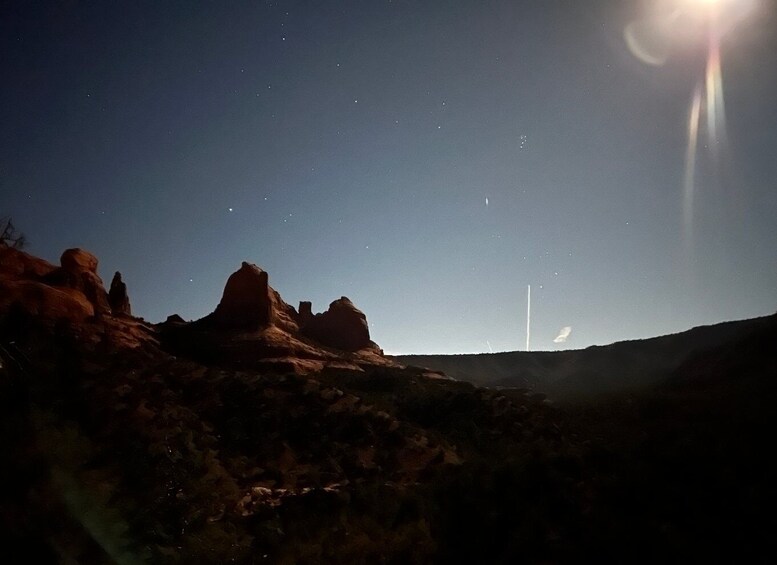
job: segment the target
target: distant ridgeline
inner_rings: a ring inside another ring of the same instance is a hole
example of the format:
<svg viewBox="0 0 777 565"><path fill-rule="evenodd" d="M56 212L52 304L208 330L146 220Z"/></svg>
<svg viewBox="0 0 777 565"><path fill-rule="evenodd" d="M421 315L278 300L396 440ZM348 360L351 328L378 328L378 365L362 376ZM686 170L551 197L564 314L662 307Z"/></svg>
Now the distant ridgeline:
<svg viewBox="0 0 777 565"><path fill-rule="evenodd" d="M605 393L633 390L660 383L694 355L758 332L774 331L777 327L777 314L770 316L698 327L680 333L647 339L619 342L605 346L594 346L581 350L549 352L515 352L451 355L402 355L391 357L400 363L438 370L453 378L470 382L480 386L531 389L549 394L554 398L582 398Z"/></svg>

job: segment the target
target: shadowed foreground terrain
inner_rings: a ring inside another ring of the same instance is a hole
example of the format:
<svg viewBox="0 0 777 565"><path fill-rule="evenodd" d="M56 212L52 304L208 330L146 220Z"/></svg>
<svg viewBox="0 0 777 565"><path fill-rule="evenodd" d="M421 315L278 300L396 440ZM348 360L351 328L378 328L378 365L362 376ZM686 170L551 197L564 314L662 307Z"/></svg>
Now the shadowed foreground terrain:
<svg viewBox="0 0 777 565"><path fill-rule="evenodd" d="M0 436L5 453L0 500L1 562L82 563L488 563L719 561L766 562L775 552L776 466L771 455L777 396L777 355L773 346L777 320L770 316L706 349L684 356L684 361L647 386L585 402L559 404L527 390L489 390L385 358L363 328L362 315L347 299L340 299L315 321L307 306L298 311L282 302L258 268L240 268L252 282L236 294L226 289L221 305L251 303L264 319L258 326L217 313L193 323L174 318L156 327L130 315L126 290L105 304L96 261L81 252L64 255L60 268L18 253L1 255L0 299Z"/></svg>

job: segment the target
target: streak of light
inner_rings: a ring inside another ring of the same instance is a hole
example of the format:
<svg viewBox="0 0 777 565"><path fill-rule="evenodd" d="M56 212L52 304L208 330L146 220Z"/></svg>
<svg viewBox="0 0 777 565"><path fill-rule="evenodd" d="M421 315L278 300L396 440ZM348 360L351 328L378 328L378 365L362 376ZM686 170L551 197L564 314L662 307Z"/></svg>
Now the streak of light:
<svg viewBox="0 0 777 565"><path fill-rule="evenodd" d="M526 352L530 351L530 331L531 309L531 285L527 285L527 316L526 339Z"/></svg>
<svg viewBox="0 0 777 565"><path fill-rule="evenodd" d="M727 143L725 105L724 100L720 50L721 30L719 16L719 4L715 2L708 2L708 44L704 77L695 87L691 101L688 116L688 143L686 151L683 181L683 230L686 248L692 247L694 224L694 201L695 197L698 148L702 107L704 107L707 144L711 152L714 166L718 167L720 150Z"/></svg>
<svg viewBox="0 0 777 565"><path fill-rule="evenodd" d="M685 168L683 182L683 204L684 238L687 246L691 245L693 230L693 209L698 141L699 126L702 96L701 86L699 85L695 88L691 103L688 122L688 144L685 159Z"/></svg>
<svg viewBox="0 0 777 565"><path fill-rule="evenodd" d="M707 128L713 153L716 157L720 145L726 141L726 126L720 51L720 39L716 12L711 13L709 44L705 77L705 88Z"/></svg>

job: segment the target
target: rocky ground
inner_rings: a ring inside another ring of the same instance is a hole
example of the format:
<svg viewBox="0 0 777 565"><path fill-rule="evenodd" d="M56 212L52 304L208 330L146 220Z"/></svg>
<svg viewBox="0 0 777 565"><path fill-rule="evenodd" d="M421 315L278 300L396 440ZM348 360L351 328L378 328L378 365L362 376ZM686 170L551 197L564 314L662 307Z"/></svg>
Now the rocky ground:
<svg viewBox="0 0 777 565"><path fill-rule="evenodd" d="M4 441L13 454L4 482L14 485L13 494L3 505L4 530L11 539L3 546L23 553L33 548L53 562L67 556L79 562L262 562L282 563L431 562L451 551L440 543L447 537L455 539L461 523L451 518L464 509L447 507L456 499L465 500L491 480L488 460L521 459L521 465L559 455L574 444L551 408L530 394L513 399L463 383L425 376L421 370L378 367L362 371L329 370L311 375L261 373L209 366L171 356L148 345L118 353L99 344L84 346L67 335L55 336L29 328L26 337L4 348L3 395L6 402ZM573 493L579 486L563 485Z"/></svg>

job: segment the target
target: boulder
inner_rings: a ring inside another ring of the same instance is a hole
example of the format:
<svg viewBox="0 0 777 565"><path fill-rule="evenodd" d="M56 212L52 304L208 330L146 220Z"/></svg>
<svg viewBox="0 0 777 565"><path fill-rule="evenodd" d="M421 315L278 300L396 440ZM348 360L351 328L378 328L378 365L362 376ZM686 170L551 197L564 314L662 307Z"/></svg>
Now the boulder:
<svg viewBox="0 0 777 565"><path fill-rule="evenodd" d="M108 301L113 315L119 316L117 315L131 316L131 308L126 285L122 280L121 273L117 271L112 280L108 294Z"/></svg>
<svg viewBox="0 0 777 565"><path fill-rule="evenodd" d="M308 337L326 346L347 351L356 351L373 345L370 339L368 324L364 313L355 307L347 297L342 297L330 304L328 310L311 318L309 322L302 327L302 333Z"/></svg>
<svg viewBox="0 0 777 565"><path fill-rule="evenodd" d="M104 314L112 312L108 300L108 296L101 279L97 274L98 259L87 251L78 248L65 250L62 255L60 261L61 267L53 271L44 278L44 282L53 286L70 288L82 292L90 303L94 306L95 314Z"/></svg>
<svg viewBox="0 0 777 565"><path fill-rule="evenodd" d="M67 271L73 273L90 272L96 274L97 270L98 262L97 258L89 252L79 248L72 248L64 251L60 259L61 267Z"/></svg>

